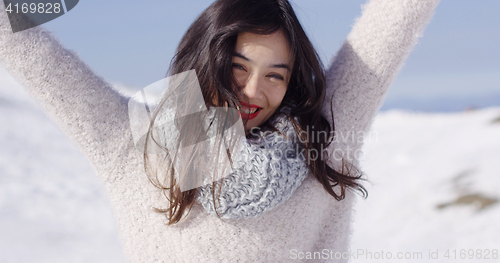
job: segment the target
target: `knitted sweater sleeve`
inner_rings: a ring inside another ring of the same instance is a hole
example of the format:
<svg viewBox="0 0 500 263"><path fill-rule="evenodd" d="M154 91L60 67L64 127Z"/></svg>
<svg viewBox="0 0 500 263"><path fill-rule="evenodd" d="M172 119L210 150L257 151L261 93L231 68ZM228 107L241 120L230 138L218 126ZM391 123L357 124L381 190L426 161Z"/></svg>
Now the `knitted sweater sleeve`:
<svg viewBox="0 0 500 263"><path fill-rule="evenodd" d="M388 89L430 19L439 0L371 0L363 6L362 16L358 18L345 42L326 71L327 89L323 110L323 114L330 120L333 112L336 140L330 146L329 151L331 155L330 159L338 157L339 149L345 150L341 154L351 160L359 159L351 149L359 149L373 119L376 113L381 106Z"/></svg>
<svg viewBox="0 0 500 263"><path fill-rule="evenodd" d="M0 65L6 69L18 80L58 126L64 132L73 140L97 168L107 169L116 163L117 151L132 140L123 140L130 135L128 124L127 99L115 90L101 78L95 74L80 60L76 54L63 48L59 42L47 31L41 26L16 33L12 33L10 24L3 1L0 5Z"/></svg>

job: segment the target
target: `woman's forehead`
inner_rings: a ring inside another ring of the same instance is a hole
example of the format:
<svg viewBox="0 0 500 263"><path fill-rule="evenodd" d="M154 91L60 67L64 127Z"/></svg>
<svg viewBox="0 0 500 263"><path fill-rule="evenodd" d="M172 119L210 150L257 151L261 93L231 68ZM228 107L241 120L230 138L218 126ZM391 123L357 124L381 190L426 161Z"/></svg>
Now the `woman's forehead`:
<svg viewBox="0 0 500 263"><path fill-rule="evenodd" d="M266 35L252 33L248 32L240 33L238 36L235 50L237 54L242 55L251 62L259 63L260 64L265 62L275 64L289 64L291 59L290 54L290 49L288 41L282 31L277 31L273 33Z"/></svg>

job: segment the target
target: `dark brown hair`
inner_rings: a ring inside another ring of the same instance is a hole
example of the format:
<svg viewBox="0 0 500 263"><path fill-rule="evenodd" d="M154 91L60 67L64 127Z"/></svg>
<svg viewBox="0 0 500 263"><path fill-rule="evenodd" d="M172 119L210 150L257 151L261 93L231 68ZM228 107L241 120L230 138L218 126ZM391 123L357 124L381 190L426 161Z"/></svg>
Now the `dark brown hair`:
<svg viewBox="0 0 500 263"><path fill-rule="evenodd" d="M240 105L237 86L233 77L232 60L238 34L244 32L267 34L282 30L288 40L294 64L287 90L279 110L284 107L291 108L290 117L296 132L301 139L301 146L307 150L312 149L307 156L308 167L317 180L323 184L325 190L337 200L344 200L346 188L359 190L365 198L368 192L358 181L361 177L353 166L343 162L341 171L336 171L327 165L319 156L333 140L333 128L322 115L321 111L326 89L323 65L298 20L288 0L218 0L205 10L190 27L180 42L175 56L172 61L168 75L172 75L194 69L197 75L205 102L207 107L236 107ZM150 181L163 192L168 201L167 207L163 209L157 208L157 211L165 214L170 225L179 222L187 209L192 207L197 194L197 188L182 192L176 182L172 165L167 165L166 169L157 169L157 164L150 160L145 152L145 168ZM329 135L317 140L305 140L320 132ZM336 193L333 189L337 185L340 189L340 193ZM154 123L155 113L151 123L149 136ZM158 176L165 176L168 180L161 181ZM157 109L161 109L164 101L161 101Z"/></svg>

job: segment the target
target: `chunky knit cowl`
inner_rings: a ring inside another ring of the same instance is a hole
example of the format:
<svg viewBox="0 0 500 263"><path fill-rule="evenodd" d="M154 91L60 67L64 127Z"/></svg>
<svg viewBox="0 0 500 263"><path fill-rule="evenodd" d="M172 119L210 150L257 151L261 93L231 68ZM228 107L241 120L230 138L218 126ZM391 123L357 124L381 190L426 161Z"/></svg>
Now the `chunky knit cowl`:
<svg viewBox="0 0 500 263"><path fill-rule="evenodd" d="M306 161L305 154L297 137L292 124L287 115L282 113L275 115L269 123L279 131L274 131L264 128L252 131L254 138L247 139L239 155L233 163L233 169L230 174L217 182L215 194L215 201L217 212L222 219L238 219L255 217L272 209L285 202L301 184L306 177L309 170ZM215 214L212 183L199 188L196 202L201 204L207 212ZM220 194L220 198L216 197Z"/></svg>

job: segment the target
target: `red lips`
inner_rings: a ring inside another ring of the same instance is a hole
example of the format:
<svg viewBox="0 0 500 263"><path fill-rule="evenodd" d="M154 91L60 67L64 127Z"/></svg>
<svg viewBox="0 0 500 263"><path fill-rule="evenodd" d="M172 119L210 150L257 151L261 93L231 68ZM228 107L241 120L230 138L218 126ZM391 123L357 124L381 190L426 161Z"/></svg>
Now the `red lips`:
<svg viewBox="0 0 500 263"><path fill-rule="evenodd" d="M257 109L257 111L253 113L246 113L241 111L241 110L239 111L240 115L243 120L250 120L255 118L259 114L262 107L259 106L254 104L249 104L245 102L240 101L240 102L244 108L250 109L249 111L251 112L256 109Z"/></svg>

